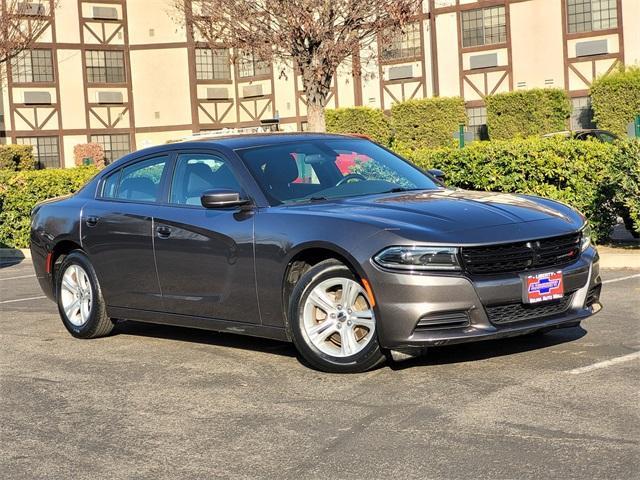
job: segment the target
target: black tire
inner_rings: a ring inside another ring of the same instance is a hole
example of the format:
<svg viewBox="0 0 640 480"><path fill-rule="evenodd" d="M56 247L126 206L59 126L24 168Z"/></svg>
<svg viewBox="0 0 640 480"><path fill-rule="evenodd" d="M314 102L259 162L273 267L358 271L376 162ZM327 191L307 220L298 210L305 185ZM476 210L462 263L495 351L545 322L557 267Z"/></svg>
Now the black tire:
<svg viewBox="0 0 640 480"><path fill-rule="evenodd" d="M333 278L346 278L360 283L351 270L338 260L331 259L319 263L304 273L293 289L289 300L288 317L288 327L295 346L302 357L310 366L318 370L331 373L357 373L369 370L384 362L386 358L379 344L376 330L366 346L360 351L351 356L341 357L336 357L321 351L307 339L307 335L303 331L303 310L307 297L315 287L325 280Z"/></svg>
<svg viewBox="0 0 640 480"><path fill-rule="evenodd" d="M60 316L64 325L71 335L77 338L88 339L101 337L109 335L114 328L114 324L111 319L107 316L106 307L100 286L94 269L87 256L81 250L74 250L64 258L60 266L56 270L55 284L56 288L56 297ZM78 265L86 272L91 288L91 305L86 322L81 325L74 325L68 317L63 307L62 300L62 282L65 271L74 265Z"/></svg>

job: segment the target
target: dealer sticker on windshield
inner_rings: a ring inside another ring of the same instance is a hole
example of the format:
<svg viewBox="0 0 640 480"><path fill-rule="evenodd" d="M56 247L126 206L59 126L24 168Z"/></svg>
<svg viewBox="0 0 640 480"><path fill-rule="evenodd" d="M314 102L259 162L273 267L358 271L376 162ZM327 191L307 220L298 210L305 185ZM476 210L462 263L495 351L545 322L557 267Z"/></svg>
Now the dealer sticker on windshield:
<svg viewBox="0 0 640 480"><path fill-rule="evenodd" d="M524 299L525 303L535 303L549 301L562 298L564 294L563 276L561 271L544 273L534 275L528 275L526 278Z"/></svg>

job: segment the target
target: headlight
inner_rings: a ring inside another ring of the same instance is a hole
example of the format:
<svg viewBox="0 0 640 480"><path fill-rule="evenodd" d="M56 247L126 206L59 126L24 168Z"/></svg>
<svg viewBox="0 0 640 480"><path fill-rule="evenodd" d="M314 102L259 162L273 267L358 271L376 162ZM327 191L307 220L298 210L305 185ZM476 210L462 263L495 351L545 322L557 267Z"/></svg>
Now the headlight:
<svg viewBox="0 0 640 480"><path fill-rule="evenodd" d="M390 247L380 252L374 257L374 261L380 266L391 269L410 270L421 270L456 271L461 269L458 259L458 248L450 247L432 247L410 246L402 247L398 246L396 247Z"/></svg>
<svg viewBox="0 0 640 480"><path fill-rule="evenodd" d="M582 229L581 244L581 252L584 252L592 243L591 238L593 233L591 228L589 224L588 224Z"/></svg>

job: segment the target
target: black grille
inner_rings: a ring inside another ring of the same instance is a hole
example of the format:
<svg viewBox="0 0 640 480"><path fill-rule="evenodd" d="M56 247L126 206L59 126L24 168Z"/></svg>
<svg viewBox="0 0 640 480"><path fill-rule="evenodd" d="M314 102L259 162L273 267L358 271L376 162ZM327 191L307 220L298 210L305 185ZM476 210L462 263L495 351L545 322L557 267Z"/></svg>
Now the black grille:
<svg viewBox="0 0 640 480"><path fill-rule="evenodd" d="M526 304L520 303L491 306L485 307L489 320L493 323L498 325L542 318L557 315L563 313L569 309L573 295L568 295L557 301L540 303L536 304Z"/></svg>
<svg viewBox="0 0 640 480"><path fill-rule="evenodd" d="M602 285L600 284L599 284L589 289L586 299L585 303L587 307L591 306L595 303L599 301L599 299L601 292Z"/></svg>
<svg viewBox="0 0 640 480"><path fill-rule="evenodd" d="M573 262L578 258L580 251L581 232L574 234L525 242L512 243L478 247L465 247L461 249L462 261L467 272L474 274L487 274L517 272L540 268L561 266Z"/></svg>
<svg viewBox="0 0 640 480"><path fill-rule="evenodd" d="M416 326L416 330L432 330L452 328L461 328L469 325L469 317L467 311L456 311L452 312L439 312L424 316L419 321Z"/></svg>

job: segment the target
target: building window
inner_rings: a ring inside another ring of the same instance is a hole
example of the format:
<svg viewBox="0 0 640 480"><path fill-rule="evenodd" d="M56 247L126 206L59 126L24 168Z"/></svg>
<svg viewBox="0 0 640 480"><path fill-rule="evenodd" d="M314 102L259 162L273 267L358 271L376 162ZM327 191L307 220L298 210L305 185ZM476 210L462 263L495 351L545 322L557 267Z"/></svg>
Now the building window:
<svg viewBox="0 0 640 480"><path fill-rule="evenodd" d="M241 56L238 63L239 70L239 77L243 78L270 75L271 71L271 66L270 62L261 59L253 53L249 52L244 52Z"/></svg>
<svg viewBox="0 0 640 480"><path fill-rule="evenodd" d="M12 81L18 83L49 83L54 81L52 54L51 50L41 49L35 49L33 50L26 50L21 52L13 58L11 63L12 73Z"/></svg>
<svg viewBox="0 0 640 480"><path fill-rule="evenodd" d="M381 59L384 61L394 61L406 59L412 59L421 56L420 23L413 23L406 26L403 31L392 34L387 41L383 41L383 45L381 49Z"/></svg>
<svg viewBox="0 0 640 480"><path fill-rule="evenodd" d="M462 25L463 47L470 47L486 45L497 44L506 42L506 27L505 6L496 6L487 8L464 11L462 13Z"/></svg>
<svg viewBox="0 0 640 480"><path fill-rule="evenodd" d="M571 129L573 130L588 129L595 128L595 124L593 120L593 111L591 105L591 97L576 97L571 100L573 108L570 120Z"/></svg>
<svg viewBox="0 0 640 480"><path fill-rule="evenodd" d="M126 79L125 75L124 52L120 51L99 51L91 50L85 52L86 58L86 62L87 78L89 83L124 83Z"/></svg>
<svg viewBox="0 0 640 480"><path fill-rule="evenodd" d="M60 168L61 166L59 151L59 141L58 137L21 137L16 139L18 145L29 145L33 146L34 157L36 158L39 168Z"/></svg>
<svg viewBox="0 0 640 480"><path fill-rule="evenodd" d="M466 109L468 120L468 130L473 132L475 140L488 140L488 135L486 122L487 120L487 114L486 107L471 107Z"/></svg>
<svg viewBox="0 0 640 480"><path fill-rule="evenodd" d="M196 69L196 75L198 80L230 80L231 78L229 54L229 50L224 48L216 49L197 48L195 51Z"/></svg>
<svg viewBox="0 0 640 480"><path fill-rule="evenodd" d="M590 31L603 30L617 27L617 11L616 0L567 0L568 28L569 33L590 32Z"/></svg>
<svg viewBox="0 0 640 480"><path fill-rule="evenodd" d="M91 143L96 143L102 146L105 156L105 163L108 164L131 152L130 142L130 138L128 134L113 134L111 135L91 135L90 140Z"/></svg>

